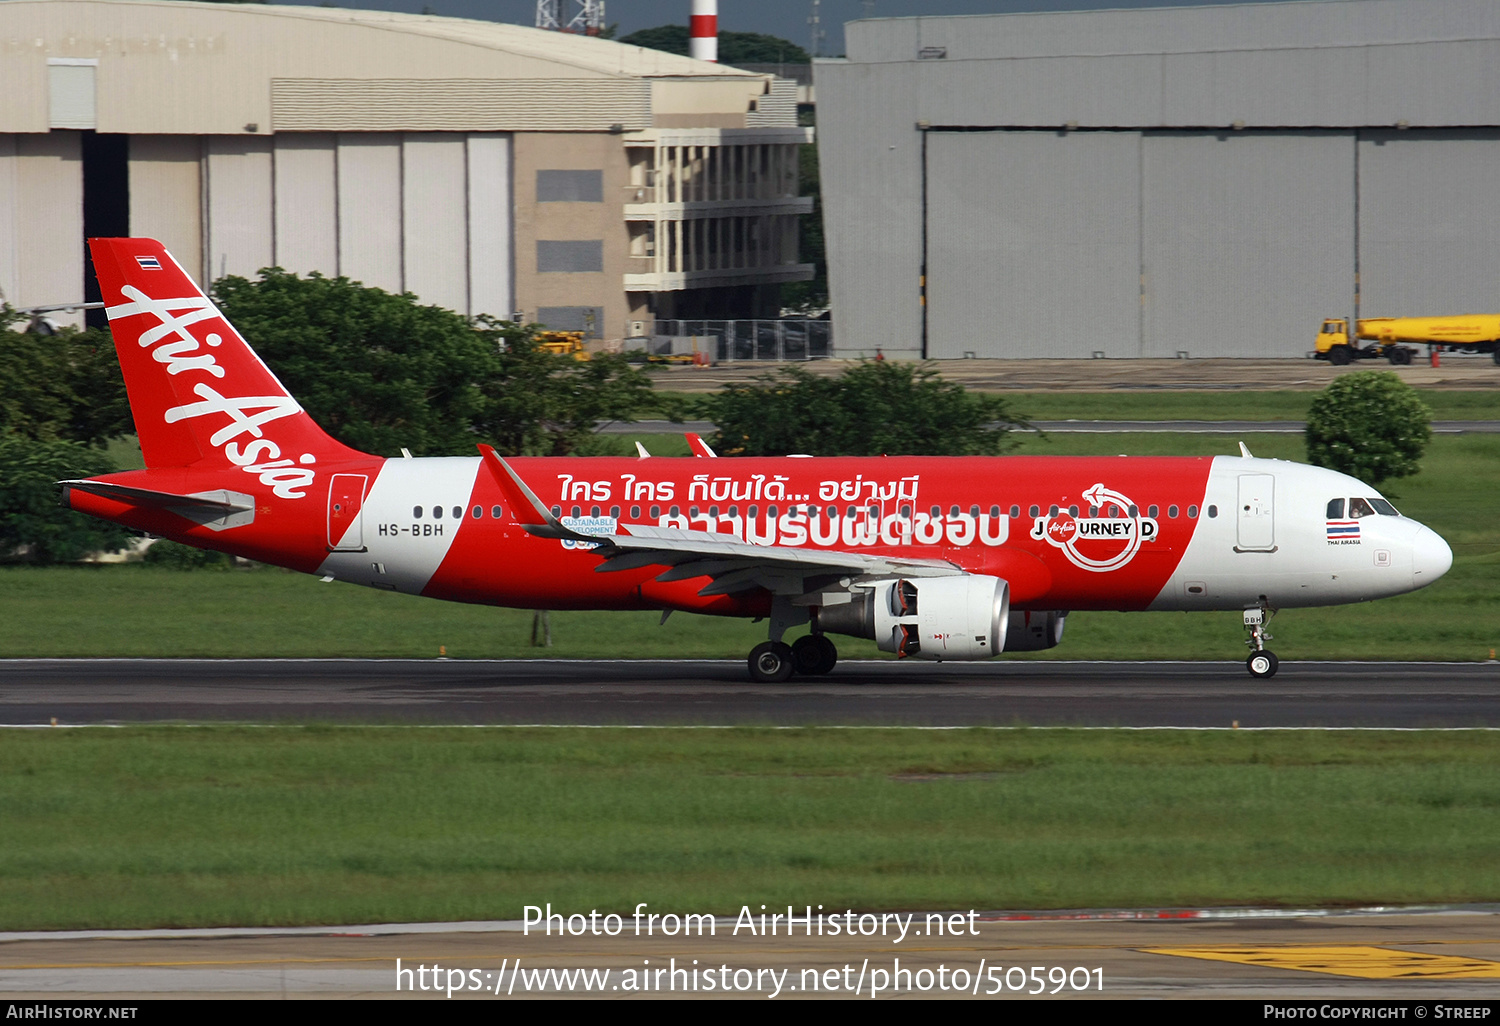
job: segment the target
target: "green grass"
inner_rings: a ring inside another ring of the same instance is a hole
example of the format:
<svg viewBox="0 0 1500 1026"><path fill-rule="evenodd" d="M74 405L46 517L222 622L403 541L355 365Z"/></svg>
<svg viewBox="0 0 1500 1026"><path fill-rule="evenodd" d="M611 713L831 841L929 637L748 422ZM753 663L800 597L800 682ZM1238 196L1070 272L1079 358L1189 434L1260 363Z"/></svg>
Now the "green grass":
<svg viewBox="0 0 1500 1026"><path fill-rule="evenodd" d="M443 646L452 658L601 657L741 659L765 634L759 624L679 613L658 627L659 613L553 612L553 648L530 646L532 612L461 605L355 587L279 570L182 572L143 566L45 568L0 568L0 656L434 657ZM1447 537L1457 556L1452 571L1435 585L1411 594L1364 604L1283 612L1273 623L1276 653L1286 659L1387 659L1482 660L1500 643L1500 524L1492 512L1500 473L1500 435L1459 435L1434 438L1421 475L1392 485L1402 509ZM1055 659L1237 658L1241 654L1239 613L1075 613L1069 619L1064 644L1049 652L1005 657ZM1024 438L1020 452L1059 454L1210 454L1236 451L1232 435L1060 435ZM1292 459L1303 456L1296 435L1245 436L1256 455ZM840 654L847 659L879 657L873 643L840 637Z"/></svg>
<svg viewBox="0 0 1500 1026"><path fill-rule="evenodd" d="M0 929L196 926L521 918L523 905L549 902L566 911L651 909L733 913L744 903L890 909L1483 902L1500 899L1500 745L1481 733L1171 732L795 730L303 728L143 728L9 733L1 747Z"/></svg>

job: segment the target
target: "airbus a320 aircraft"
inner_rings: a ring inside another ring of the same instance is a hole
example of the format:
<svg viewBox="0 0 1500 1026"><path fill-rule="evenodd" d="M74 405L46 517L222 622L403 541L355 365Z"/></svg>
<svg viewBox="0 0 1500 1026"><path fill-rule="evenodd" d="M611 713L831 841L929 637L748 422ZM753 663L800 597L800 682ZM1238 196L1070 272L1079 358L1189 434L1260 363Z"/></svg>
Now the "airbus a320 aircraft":
<svg viewBox="0 0 1500 1026"><path fill-rule="evenodd" d="M1058 645L1068 610L1239 610L1249 631L1247 668L1258 678L1277 672L1265 621L1279 608L1347 603L1412 591L1439 579L1452 564L1448 544L1359 481L1329 470L1248 456L1207 458L1053 457L716 458L698 439L689 458L502 458L486 444L469 458L383 458L354 451L324 434L159 242L147 238L90 241L147 469L61 483L70 508L164 537L342 581L449 600L524 608L687 611L769 619L769 639L750 652L749 673L760 682L829 672L838 658L830 633L866 638L899 657L968 661Z"/></svg>

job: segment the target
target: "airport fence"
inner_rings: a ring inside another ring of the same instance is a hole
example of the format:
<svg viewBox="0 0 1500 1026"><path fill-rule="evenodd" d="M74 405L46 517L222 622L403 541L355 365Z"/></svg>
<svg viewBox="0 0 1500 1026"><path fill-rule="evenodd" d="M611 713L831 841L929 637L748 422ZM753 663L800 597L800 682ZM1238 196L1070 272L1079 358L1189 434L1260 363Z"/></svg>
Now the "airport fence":
<svg viewBox="0 0 1500 1026"><path fill-rule="evenodd" d="M833 358L834 352L831 321L808 319L755 319L709 320L656 320L654 334L648 344L654 355L676 355L703 350L706 342L708 354L717 362L764 361L782 362L793 361L799 362Z"/></svg>

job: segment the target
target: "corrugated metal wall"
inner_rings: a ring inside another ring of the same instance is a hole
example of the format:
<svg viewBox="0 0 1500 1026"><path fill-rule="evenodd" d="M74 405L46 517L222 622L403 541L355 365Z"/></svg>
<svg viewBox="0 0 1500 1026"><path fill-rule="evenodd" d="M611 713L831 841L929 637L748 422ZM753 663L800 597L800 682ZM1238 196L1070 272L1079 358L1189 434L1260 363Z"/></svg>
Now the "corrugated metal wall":
<svg viewBox="0 0 1500 1026"><path fill-rule="evenodd" d="M1039 356L1048 354L1300 356L1310 350L1321 318L1354 313L1356 274L1362 279L1364 316L1493 310L1500 301L1500 198L1491 185L1500 142L1500 9L1490 0L1348 0L1341 2L865 20L846 26L848 59L815 62L830 291L841 353L916 354L923 314L917 282L927 228L927 350L933 355ZM1104 136L1138 140L1141 172L1109 163L1075 169L1054 162L1057 144ZM1119 189L1138 182L1140 253L1128 259L1108 239L1118 231ZM1137 277L1135 309L1118 313L1126 268Z"/></svg>
<svg viewBox="0 0 1500 1026"><path fill-rule="evenodd" d="M129 137L130 231L132 235L159 239L195 279L201 277L203 265L202 246L202 196L200 178L203 149L202 139L189 136L142 135Z"/></svg>
<svg viewBox="0 0 1500 1026"><path fill-rule="evenodd" d="M1183 351L1194 357L1263 355L1296 358L1312 348L1316 325L1323 317L1348 313L1352 300L1354 237L1353 133L1273 133L1228 131L1219 133L1149 133L1144 137L1143 270L1145 304L1141 357L1171 357Z"/></svg>
<svg viewBox="0 0 1500 1026"><path fill-rule="evenodd" d="M929 357L960 358L967 352L1025 357L1086 357L1099 350L1110 356L1135 356L1139 348L1139 306L1140 202L1138 133L932 133L928 137L928 249Z"/></svg>
<svg viewBox="0 0 1500 1026"><path fill-rule="evenodd" d="M468 216L470 313L486 313L502 319L510 318L515 306L513 260L512 168L513 164L511 137L505 134L475 134L468 136Z"/></svg>
<svg viewBox="0 0 1500 1026"><path fill-rule="evenodd" d="M329 274L336 273L338 266L338 221L336 152L335 135L320 133L282 133L275 137L274 163L275 181L275 263L286 270L301 274L316 270Z"/></svg>
<svg viewBox="0 0 1500 1026"><path fill-rule="evenodd" d="M207 213L204 280L211 281L227 274L254 277L259 270L274 263L272 139L262 137L214 136L206 139L205 205Z"/></svg>
<svg viewBox="0 0 1500 1026"><path fill-rule="evenodd" d="M338 275L395 292L412 291L423 301L467 314L485 312L506 317L513 306L511 136L498 133L435 133L381 134L282 133L274 137L211 137L203 142L208 281L227 273L250 276L273 263L295 273ZM183 233L189 224L184 192L187 180L157 144L142 144L140 163L133 166L133 186L145 200L135 221L145 230Z"/></svg>
<svg viewBox="0 0 1500 1026"><path fill-rule="evenodd" d="M423 303L440 305L461 312L468 313L468 273L467 160L464 135L442 133L407 134L403 141L403 244L405 289L418 295Z"/></svg>
<svg viewBox="0 0 1500 1026"><path fill-rule="evenodd" d="M23 307L82 301L83 249L82 170L80 134L71 130L50 133L0 136L0 285L6 302ZM82 327L84 315L60 313L49 315L59 324Z"/></svg>
<svg viewBox="0 0 1500 1026"><path fill-rule="evenodd" d="M1362 131L1360 138L1360 227L1362 316L1417 316L1500 310L1500 197L1495 170L1500 166L1500 129L1414 131Z"/></svg>
<svg viewBox="0 0 1500 1026"><path fill-rule="evenodd" d="M400 293L403 289L402 226L402 157L401 138L398 134L352 133L338 136L339 273L363 284Z"/></svg>

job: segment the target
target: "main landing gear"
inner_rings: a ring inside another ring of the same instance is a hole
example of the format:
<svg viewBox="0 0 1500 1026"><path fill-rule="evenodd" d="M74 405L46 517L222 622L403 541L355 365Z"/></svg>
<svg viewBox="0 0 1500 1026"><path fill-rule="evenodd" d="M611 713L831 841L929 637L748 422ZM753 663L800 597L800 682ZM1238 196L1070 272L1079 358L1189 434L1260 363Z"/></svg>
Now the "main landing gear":
<svg viewBox="0 0 1500 1026"><path fill-rule="evenodd" d="M1277 656L1265 648L1265 642L1274 638L1266 629L1266 625L1275 612L1268 605L1263 595L1261 605L1254 609L1244 610L1244 626L1250 633L1250 638L1245 642L1252 650L1246 661L1247 670L1254 677L1264 679L1276 675L1279 663Z"/></svg>
<svg viewBox="0 0 1500 1026"><path fill-rule="evenodd" d="M837 649L825 635L808 635L797 639L791 646L778 641L763 642L751 650L748 663L751 677L759 683L782 683L791 678L794 673L808 676L825 674L831 671L837 662Z"/></svg>

